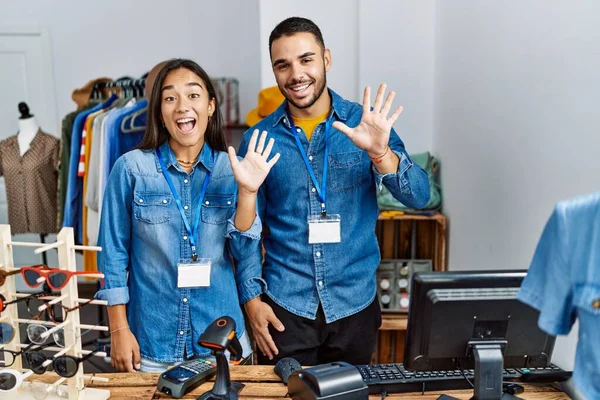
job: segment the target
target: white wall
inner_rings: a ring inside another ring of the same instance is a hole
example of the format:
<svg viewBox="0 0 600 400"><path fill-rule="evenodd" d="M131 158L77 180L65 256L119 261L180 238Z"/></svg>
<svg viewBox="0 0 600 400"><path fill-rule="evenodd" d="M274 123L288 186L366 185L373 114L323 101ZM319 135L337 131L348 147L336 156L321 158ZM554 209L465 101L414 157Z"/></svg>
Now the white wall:
<svg viewBox="0 0 600 400"><path fill-rule="evenodd" d="M600 2L578 0L576 8L571 2L531 0L519 2L437 1L436 6L435 120L432 150L441 158L445 211L450 220L449 265L453 270L527 268L544 225L556 201L599 189L600 114L597 110L600 99L600 28L597 17L600 13ZM556 357L567 367L572 366L575 340L572 334L568 341L561 340Z"/></svg>
<svg viewBox="0 0 600 400"><path fill-rule="evenodd" d="M433 85L435 20L435 4L434 0L408 1L386 0L372 1L368 0L359 0L359 62L358 99L362 99L362 94L365 86L371 85L373 96L380 83L385 82L389 90L394 90L396 94L395 105L404 105L404 111L394 126L410 153L428 151L432 149L433 121L433 101L434 89Z"/></svg>
<svg viewBox="0 0 600 400"><path fill-rule="evenodd" d="M48 28L51 36L58 113L60 119L76 107L71 98L71 92L92 79L105 76L115 79L125 75L139 77L153 67L157 62L174 57L190 58L196 61L212 76L234 76L240 80L241 113L245 117L246 112L255 106L257 93L259 89L260 63L252 60L258 53L258 0L228 0L224 2L198 2L191 0L174 0L169 2L136 0L120 1L86 2L74 0L13 2L8 0L0 0L0 25L37 24Z"/></svg>

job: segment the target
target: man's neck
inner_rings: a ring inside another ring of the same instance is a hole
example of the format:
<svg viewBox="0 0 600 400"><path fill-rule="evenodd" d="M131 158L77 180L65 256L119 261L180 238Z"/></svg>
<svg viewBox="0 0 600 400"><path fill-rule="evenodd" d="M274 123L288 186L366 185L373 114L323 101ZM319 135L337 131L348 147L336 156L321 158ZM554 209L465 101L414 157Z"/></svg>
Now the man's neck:
<svg viewBox="0 0 600 400"><path fill-rule="evenodd" d="M297 118L314 118L322 115L330 109L331 105L331 97L326 86L321 95L314 104L307 108L303 108L301 109L296 107L288 101L287 103L291 113L292 117Z"/></svg>

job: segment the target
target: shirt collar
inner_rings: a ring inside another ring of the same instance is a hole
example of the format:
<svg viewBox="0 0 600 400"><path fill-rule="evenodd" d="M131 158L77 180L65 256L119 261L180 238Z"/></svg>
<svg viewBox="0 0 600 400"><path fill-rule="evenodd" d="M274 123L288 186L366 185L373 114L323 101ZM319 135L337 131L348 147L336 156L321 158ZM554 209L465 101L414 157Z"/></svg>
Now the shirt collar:
<svg viewBox="0 0 600 400"><path fill-rule="evenodd" d="M346 121L348 112L348 102L331 89L328 88L328 91L332 100L331 113L336 115L337 120ZM285 101L273 112L274 119L272 127L274 127L280 123L284 124L287 128L291 128L290 122L288 121L287 112L287 101Z"/></svg>
<svg viewBox="0 0 600 400"><path fill-rule="evenodd" d="M199 163L203 165L205 169L211 172L213 168L212 157L212 149L206 141L203 146L197 161L194 165L194 169ZM165 166L167 169L172 166L176 168L181 168L167 140L159 148L162 155Z"/></svg>

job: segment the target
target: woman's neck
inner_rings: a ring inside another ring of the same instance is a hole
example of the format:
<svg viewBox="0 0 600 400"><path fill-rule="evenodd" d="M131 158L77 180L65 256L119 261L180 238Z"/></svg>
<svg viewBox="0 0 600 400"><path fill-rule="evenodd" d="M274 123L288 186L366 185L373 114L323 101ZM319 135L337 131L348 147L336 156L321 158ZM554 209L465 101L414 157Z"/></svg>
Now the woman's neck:
<svg viewBox="0 0 600 400"><path fill-rule="evenodd" d="M185 146L170 138L169 140L169 144L176 158L184 167L188 165L180 161L186 161L192 163L198 158L201 152L204 145L204 139L200 140L199 142L192 146Z"/></svg>

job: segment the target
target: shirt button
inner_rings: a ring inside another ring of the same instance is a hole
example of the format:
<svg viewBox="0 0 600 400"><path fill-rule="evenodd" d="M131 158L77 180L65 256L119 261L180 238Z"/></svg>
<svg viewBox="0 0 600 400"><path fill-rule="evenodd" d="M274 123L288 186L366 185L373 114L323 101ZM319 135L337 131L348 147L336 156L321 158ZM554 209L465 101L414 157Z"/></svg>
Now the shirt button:
<svg viewBox="0 0 600 400"><path fill-rule="evenodd" d="M189 207L186 205L184 207L185 210L188 210Z"/></svg>
<svg viewBox="0 0 600 400"><path fill-rule="evenodd" d="M211 203L208 201L206 201L205 204L208 205Z"/></svg>
<svg viewBox="0 0 600 400"><path fill-rule="evenodd" d="M168 202L165 198L163 201L164 204L167 204Z"/></svg>
<svg viewBox="0 0 600 400"><path fill-rule="evenodd" d="M187 298L183 298L182 300L185 304L188 300Z"/></svg>
<svg viewBox="0 0 600 400"><path fill-rule="evenodd" d="M313 187L311 190L314 194L316 192L316 188Z"/></svg>
<svg viewBox="0 0 600 400"><path fill-rule="evenodd" d="M187 184L189 182L188 179L184 179L184 183Z"/></svg>
<svg viewBox="0 0 600 400"><path fill-rule="evenodd" d="M595 300L592 303L592 307L595 309L600 309L600 298Z"/></svg>
<svg viewBox="0 0 600 400"><path fill-rule="evenodd" d="M233 203L230 201L228 201L227 204L230 205Z"/></svg>
<svg viewBox="0 0 600 400"><path fill-rule="evenodd" d="M142 203L144 202L143 199L139 199L139 202Z"/></svg>
<svg viewBox="0 0 600 400"><path fill-rule="evenodd" d="M187 240L188 238L188 236L183 236L183 240Z"/></svg>
<svg viewBox="0 0 600 400"><path fill-rule="evenodd" d="M315 255L317 256L315 257L320 257L321 256L321 252L317 251Z"/></svg>
<svg viewBox="0 0 600 400"><path fill-rule="evenodd" d="M321 281L318 282L319 287L323 287L323 282Z"/></svg>
<svg viewBox="0 0 600 400"><path fill-rule="evenodd" d="M308 158L311 162L313 160L313 156L309 156Z"/></svg>
<svg viewBox="0 0 600 400"><path fill-rule="evenodd" d="M301 132L301 129L300 128L296 128L297 132Z"/></svg>
<svg viewBox="0 0 600 400"><path fill-rule="evenodd" d="M184 335L185 332L183 331L178 332L181 334L179 335Z"/></svg>

